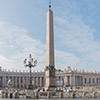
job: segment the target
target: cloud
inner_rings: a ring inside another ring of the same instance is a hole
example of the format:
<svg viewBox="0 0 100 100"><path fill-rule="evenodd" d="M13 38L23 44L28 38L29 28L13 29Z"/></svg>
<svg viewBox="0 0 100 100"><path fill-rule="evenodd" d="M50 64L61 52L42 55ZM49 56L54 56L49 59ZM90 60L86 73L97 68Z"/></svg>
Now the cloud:
<svg viewBox="0 0 100 100"><path fill-rule="evenodd" d="M79 52L90 52L90 50L94 51L94 50L98 49L99 44L94 40L94 35L93 37L94 31L94 30L89 27L90 26L84 24L81 20L80 18L80 21L77 17L73 18L75 19L75 22L72 18L73 21L70 22L69 20L62 18L56 18L56 24L60 25L61 26L60 29L57 30L57 33L60 35L58 35L60 40L62 40L62 43L66 43L66 45L70 48L75 50Z"/></svg>
<svg viewBox="0 0 100 100"><path fill-rule="evenodd" d="M58 12L60 13L60 17L59 14L56 14L55 23L56 27L56 31L54 31L58 34L55 36L57 36L59 40L66 48L65 50L67 51L68 50L72 52L79 60L79 62L77 62L77 68L89 69L94 70L98 70L100 66L100 63L98 59L99 59L100 55L100 43L96 41L94 37L95 31L96 30L94 27L94 29L90 27L90 26L85 23L84 22L81 15L78 14L73 12L73 11L70 7L64 10L62 11L64 12ZM68 10L67 14L66 11L66 10ZM73 8L74 10L74 5ZM63 10L63 7L62 8Z"/></svg>
<svg viewBox="0 0 100 100"><path fill-rule="evenodd" d="M40 61L38 66L39 66L41 70L42 64L43 62L44 64L44 57L45 49L45 45L43 44L38 40L32 39L29 35L28 37L28 33L27 30L21 27L19 27L15 25L10 24L6 22L0 22L0 38L1 36L0 43L0 65L4 67L4 68L15 69L20 69L20 68L24 69L23 62L26 56L28 59L28 55L31 53L33 55L34 59L38 59Z"/></svg>
<svg viewBox="0 0 100 100"><path fill-rule="evenodd" d="M55 53L56 57L56 67L60 69L65 69L69 66L72 66L70 67L75 68L78 62L79 64L80 60L80 59L73 54L68 52L66 52L59 50L57 50L55 51L56 55Z"/></svg>
<svg viewBox="0 0 100 100"><path fill-rule="evenodd" d="M2 68L9 69L17 69L21 70L26 69L23 64L23 60L28 57L29 54L32 54L33 58L38 60L38 64L36 68L33 69L35 70L43 70L45 67L46 60L44 59L46 58L45 55L46 51L45 50L45 44L43 44L40 40L36 40L32 38L28 35L28 31L22 27L19 27L15 25L10 24L6 22L0 22L0 37L3 37L0 40L0 66L2 66ZM79 63L79 59L73 54L59 50L55 50L56 60L56 68L63 68L63 69L67 68L68 65L75 66L78 61ZM27 69L28 71L28 68Z"/></svg>

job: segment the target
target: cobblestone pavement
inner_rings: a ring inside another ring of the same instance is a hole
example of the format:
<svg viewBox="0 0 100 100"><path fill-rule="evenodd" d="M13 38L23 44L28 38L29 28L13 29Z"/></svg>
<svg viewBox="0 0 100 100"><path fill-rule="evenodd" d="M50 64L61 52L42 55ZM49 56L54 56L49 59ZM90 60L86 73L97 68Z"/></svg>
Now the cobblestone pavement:
<svg viewBox="0 0 100 100"><path fill-rule="evenodd" d="M79 98L71 99L65 98L67 99L18 99L17 100L100 100L100 98L95 98L83 99ZM4 98L0 98L0 100L16 100L17 99L13 99L9 99L5 98L5 99Z"/></svg>

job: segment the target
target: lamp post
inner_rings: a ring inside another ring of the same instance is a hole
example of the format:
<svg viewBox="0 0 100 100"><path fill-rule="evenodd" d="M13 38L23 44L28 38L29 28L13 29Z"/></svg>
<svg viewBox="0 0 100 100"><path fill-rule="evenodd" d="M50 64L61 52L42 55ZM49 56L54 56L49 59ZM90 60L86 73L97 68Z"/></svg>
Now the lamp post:
<svg viewBox="0 0 100 100"><path fill-rule="evenodd" d="M24 61L24 65L25 67L29 67L30 69L30 82L28 86L28 89L33 89L32 80L31 68L33 67L34 68L36 66L37 62L37 60L34 61L30 53L29 55L29 60L25 59Z"/></svg>

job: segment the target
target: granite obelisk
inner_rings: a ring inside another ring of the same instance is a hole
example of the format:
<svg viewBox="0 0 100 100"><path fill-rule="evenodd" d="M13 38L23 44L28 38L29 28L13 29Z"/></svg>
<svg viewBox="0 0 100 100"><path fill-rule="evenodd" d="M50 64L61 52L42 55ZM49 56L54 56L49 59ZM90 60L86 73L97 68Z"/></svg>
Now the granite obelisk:
<svg viewBox="0 0 100 100"><path fill-rule="evenodd" d="M47 34L46 39L46 68L45 72L46 82L46 88L52 89L51 88L55 87L55 67L54 52L54 37L53 22L53 11L51 9L51 1L49 1L49 11L47 13L47 32L46 36Z"/></svg>

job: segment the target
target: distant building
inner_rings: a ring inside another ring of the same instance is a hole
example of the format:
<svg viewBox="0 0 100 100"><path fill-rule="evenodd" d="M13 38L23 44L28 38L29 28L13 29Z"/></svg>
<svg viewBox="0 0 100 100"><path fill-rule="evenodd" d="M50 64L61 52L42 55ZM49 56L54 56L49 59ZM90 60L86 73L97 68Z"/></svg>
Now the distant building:
<svg viewBox="0 0 100 100"><path fill-rule="evenodd" d="M55 77L56 88L57 87L64 87L71 86L69 87L76 86L74 87L79 86L100 86L100 73L92 72L87 72L89 71L85 72L84 70L80 71L76 70L72 70L69 66L67 69L63 71L61 70L56 70ZM19 71L15 70L17 71L11 70L13 71L9 70L2 70L1 68L0 73L0 87L3 88L7 87L7 84L8 80L11 80L11 87L14 88L27 88L29 83L29 72L27 71ZM40 71L42 72L32 72L32 82L34 87L45 87L45 71Z"/></svg>

